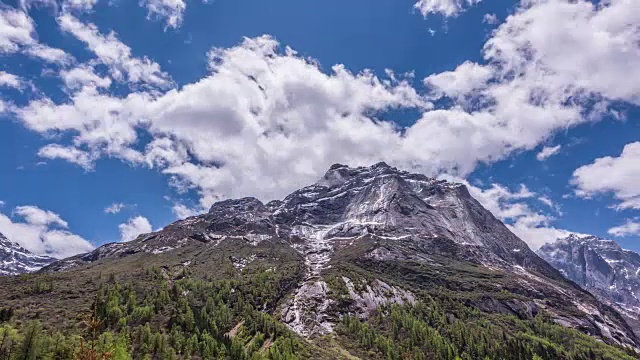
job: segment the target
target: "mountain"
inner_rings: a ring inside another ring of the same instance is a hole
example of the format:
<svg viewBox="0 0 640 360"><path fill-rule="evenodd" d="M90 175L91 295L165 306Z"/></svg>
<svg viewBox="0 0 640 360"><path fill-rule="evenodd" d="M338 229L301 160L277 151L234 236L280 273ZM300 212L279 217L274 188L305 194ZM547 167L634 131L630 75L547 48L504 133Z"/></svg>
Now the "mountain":
<svg viewBox="0 0 640 360"><path fill-rule="evenodd" d="M55 261L56 259L49 257L36 255L21 247L18 243L12 242L0 233L0 275L14 275L36 271L45 266Z"/></svg>
<svg viewBox="0 0 640 360"><path fill-rule="evenodd" d="M636 359L640 341L620 314L569 280L541 258L470 195L465 186L410 173L380 163L370 167L332 166L321 180L280 200L264 203L252 197L216 202L207 213L175 222L159 231L141 235L132 242L107 244L91 252L55 262L30 279L0 277L0 303L15 310L16 320L36 317L66 334L78 330L77 322L70 322L93 309L109 332L130 334L123 342L140 355L172 352L182 359L193 354L203 357L290 359L474 359L479 358L530 359L536 356L546 359Z"/></svg>
<svg viewBox="0 0 640 360"><path fill-rule="evenodd" d="M557 269L561 271L565 276L593 294L603 301L617 308L620 312L634 320L640 320L640 254L627 250L622 249L615 241L607 240L594 236L583 236L571 235L567 237L545 245L538 250L538 254Z"/></svg>

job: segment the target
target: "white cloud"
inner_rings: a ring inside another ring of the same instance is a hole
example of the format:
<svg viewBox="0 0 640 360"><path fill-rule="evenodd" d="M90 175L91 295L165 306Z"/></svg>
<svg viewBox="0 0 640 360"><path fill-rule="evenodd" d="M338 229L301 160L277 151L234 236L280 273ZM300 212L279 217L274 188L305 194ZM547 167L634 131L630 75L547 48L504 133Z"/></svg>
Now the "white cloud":
<svg viewBox="0 0 640 360"><path fill-rule="evenodd" d="M640 22L634 1L625 0L608 2L596 7L589 1L543 0L525 3L501 24L484 46L485 64L464 63L454 71L430 76L424 81L432 88L432 96L446 96L454 101L454 106L444 109L425 113L422 119L406 133L429 134L430 141L419 141L414 144L440 161L463 173L471 171L478 162L492 162L502 159L516 151L531 150L551 137L554 133L586 122L600 119L611 102L618 101L638 103L640 99L640 82L635 76L629 76L629 66L640 66L640 52L633 44L640 43L640 33L632 31Z"/></svg>
<svg viewBox="0 0 640 360"><path fill-rule="evenodd" d="M99 0L20 0L20 6L23 10L27 11L34 5L38 7L48 7L52 9L54 13L65 12L87 12L93 10L98 1ZM110 3L114 3L111 0Z"/></svg>
<svg viewBox="0 0 640 360"><path fill-rule="evenodd" d="M71 146L99 157L117 157L129 163L157 168L171 178L171 184L200 191L200 207L207 208L215 199L253 195L269 201L316 180L334 162L365 166L383 160L397 167L432 174L444 172L464 177L480 163L493 163L517 152L535 149L557 132L599 118L611 101L637 102L640 83L627 69L640 64L640 57L630 44L638 44L640 34L628 30L639 22L631 0L620 0L595 7L587 1L549 0L524 3L495 30L483 49L485 64L465 62L452 71L431 76L424 80L431 90L427 96L419 95L408 80L397 80L393 74L382 79L367 71L355 75L339 65L324 73L315 60L302 57L289 48L280 49L277 41L267 36L245 40L240 45L225 49L214 49L209 56L211 73L198 81L164 92L141 89L119 96L105 94L90 86L84 86L62 104L46 98L34 100L27 106L15 110L16 115L28 128L41 133L73 134ZM112 35L101 35L96 27L67 16L60 17L60 25L85 42L101 61L110 66L113 77L142 79L131 75L127 63L134 61L129 48ZM423 112L418 122L400 130L384 112L388 110L412 108ZM444 97L452 106L435 110L426 99ZM161 83L168 81L159 68L152 66ZM140 135L151 140L142 150Z"/></svg>
<svg viewBox="0 0 640 360"><path fill-rule="evenodd" d="M485 59L499 64L503 69L497 73L501 76L517 76L528 83L530 90L538 90L530 94L536 96L538 101L546 101L549 95L566 101L584 95L597 95L613 100L619 100L640 103L640 84L634 76L629 76L629 66L640 65L640 53L637 46L640 37L640 33L634 30L640 22L636 0L605 1L595 6L591 1L542 0L524 2L522 8L505 20L485 46Z"/></svg>
<svg viewBox="0 0 640 360"><path fill-rule="evenodd" d="M425 17L431 14L439 14L448 17L453 17L457 16L467 8L480 2L482 0L420 0L413 6Z"/></svg>
<svg viewBox="0 0 640 360"><path fill-rule="evenodd" d="M574 171L571 183L576 186L576 194L581 197L588 198L598 194L612 193L620 202L616 207L619 209L640 209L640 166L640 142L635 142L626 145L619 157L611 157L609 156L596 159L593 163L580 167Z"/></svg>
<svg viewBox="0 0 640 360"><path fill-rule="evenodd" d="M561 238L565 238L572 234L582 235L581 234L571 231L554 227L543 222L529 221L529 219L523 218L523 220L519 220L512 224L506 225L509 229L528 244L531 249L535 251L545 244L553 242Z"/></svg>
<svg viewBox="0 0 640 360"><path fill-rule="evenodd" d="M68 230L68 223L61 218L58 214L32 206L20 206L15 209L13 213L17 220L13 220L7 215L0 213L0 231L11 240L18 243L23 247L32 252L39 255L46 255L58 258L68 257L76 254L91 251L94 247L86 240Z"/></svg>
<svg viewBox="0 0 640 360"><path fill-rule="evenodd" d="M283 196L292 190L313 181L333 163L346 160L352 164L368 164L379 159L381 149L387 147L401 149L402 135L390 122L373 121L369 114L394 108L426 108L430 106L405 80L379 79L369 72L354 75L341 66L335 66L331 74L322 73L316 63L298 56L290 49L280 52L276 41L268 37L246 39L241 45L228 49L217 49L210 54L212 74L199 81L161 95L137 91L122 99L102 94L91 88L84 88L71 96L71 102L59 105L48 99L34 101L16 112L28 127L39 132L74 131L74 146L85 146L104 155L119 157L131 162L157 167L183 184L201 191L205 208L216 198L251 194L266 198ZM142 153L133 149L138 140L137 131L144 131L154 137Z"/></svg>
<svg viewBox="0 0 640 360"><path fill-rule="evenodd" d="M79 90L86 86L90 86L98 88L109 88L111 85L111 79L107 77L101 77L95 73L94 69L87 65L81 65L70 69L61 71L60 76L68 89L72 90Z"/></svg>
<svg viewBox="0 0 640 360"><path fill-rule="evenodd" d="M453 71L449 71L431 75L424 80L425 85L430 86L437 97L446 96L453 98L459 99L479 89L486 87L486 83L493 75L491 68L468 61L460 65Z"/></svg>
<svg viewBox="0 0 640 360"><path fill-rule="evenodd" d="M148 219L142 216L138 216L133 218L132 218L126 223L120 224L119 228L121 236L121 241L125 242L133 240L139 236L139 235L152 232L152 227Z"/></svg>
<svg viewBox="0 0 640 360"><path fill-rule="evenodd" d="M561 145L556 145L558 146L549 147L545 146L536 156L537 160L539 161L543 161L554 155L558 154L562 147Z"/></svg>
<svg viewBox="0 0 640 360"><path fill-rule="evenodd" d="M59 215L50 211L43 210L37 207L33 206L20 206L15 208L14 214L24 219L28 223L34 225L48 226L49 225L59 226L63 228L68 228L68 223L62 219Z"/></svg>
<svg viewBox="0 0 640 360"><path fill-rule="evenodd" d="M107 35L101 34L96 26L92 24L86 24L69 14L64 14L58 17L58 22L62 30L71 34L87 45L88 49L92 51L97 57L99 62L109 67L112 76L115 80L122 81L126 81L135 85L145 85L165 87L171 86L172 83L168 74L161 70L160 65L145 57L141 59L133 56L131 48L124 44L118 39L116 34L112 32Z"/></svg>
<svg viewBox="0 0 640 360"><path fill-rule="evenodd" d="M33 22L24 12L9 8L0 9L0 52L9 53L17 52L21 46L32 44L34 41L32 34L34 30Z"/></svg>
<svg viewBox="0 0 640 360"><path fill-rule="evenodd" d="M532 192L525 186L521 185L517 191L513 191L499 184L492 184L491 187L485 189L474 186L464 180L456 179L452 179L466 185L471 195L483 205L486 209L490 211L499 219L504 222L509 229L529 245L531 249L535 250L546 243L555 241L559 238L568 236L574 232L557 228L551 225L555 219L550 215L534 210L526 201L536 198L536 194ZM542 199L550 200L544 197L537 197L538 201L547 202Z"/></svg>
<svg viewBox="0 0 640 360"><path fill-rule="evenodd" d="M20 77L17 76L3 71L0 71L0 86L10 87L12 88L19 89L21 86L21 81Z"/></svg>
<svg viewBox="0 0 640 360"><path fill-rule="evenodd" d="M64 0L63 3L63 8L68 9L70 9L88 11L93 9L97 3L98 0Z"/></svg>
<svg viewBox="0 0 640 360"><path fill-rule="evenodd" d="M207 210L195 208L190 208L183 204L178 204L173 205L172 210L173 214L179 219L185 219L189 217L198 215L205 212Z"/></svg>
<svg viewBox="0 0 640 360"><path fill-rule="evenodd" d="M62 50L57 48L54 48L40 44L35 44L25 49L25 52L33 57L38 58L46 62L52 63L56 63L62 65L70 64L74 61L73 57Z"/></svg>
<svg viewBox="0 0 640 360"><path fill-rule="evenodd" d="M512 192L507 188L499 184L493 184L489 189L483 189L471 185L467 182L464 182L467 186L472 196L481 203L498 218L502 220L513 220L530 214L533 212L525 202L517 202L517 200L522 200L532 198L535 196L525 185L521 185L517 192Z"/></svg>
<svg viewBox="0 0 640 360"><path fill-rule="evenodd" d="M117 214L125 208L127 207L127 205L123 203L114 203L104 209L104 212L108 214Z"/></svg>
<svg viewBox="0 0 640 360"><path fill-rule="evenodd" d="M18 0L20 8L26 12L33 6L50 6L55 8L57 6L56 1L57 0Z"/></svg>
<svg viewBox="0 0 640 360"><path fill-rule="evenodd" d="M181 25L186 7L186 2L183 0L142 0L141 4L145 6L149 13L149 17L157 17L166 21L166 26L172 28L176 28Z"/></svg>
<svg viewBox="0 0 640 360"><path fill-rule="evenodd" d="M496 14L492 13L488 13L483 16L483 23L488 23L486 24L494 25L499 23L499 21Z"/></svg>
<svg viewBox="0 0 640 360"><path fill-rule="evenodd" d="M93 156L87 152L83 151L71 146L63 146L56 144L50 144L41 148L38 152L38 156L49 159L61 159L80 166L87 171L93 170Z"/></svg>
<svg viewBox="0 0 640 360"><path fill-rule="evenodd" d="M0 53L11 54L21 51L31 56L39 58L47 62L65 64L73 61L72 57L61 50L41 44L35 39L35 28L32 20L25 12L15 9L6 7L0 9Z"/></svg>
<svg viewBox="0 0 640 360"><path fill-rule="evenodd" d="M610 234L617 237L623 237L636 235L640 235L640 221L636 221L629 219L622 225L618 226L609 229L608 232Z"/></svg>
<svg viewBox="0 0 640 360"><path fill-rule="evenodd" d="M75 152L62 145L50 145L56 158L66 158L88 170L92 167L93 153L100 152L109 156L116 156L127 161L136 162L143 162L145 157L129 147L136 142L138 138L134 125L138 124L138 119L133 111L143 110L138 106L145 106L147 101L143 95L135 95L127 99L114 98L107 95L98 93L96 88L89 86L72 95L73 103L56 105L49 99L41 99L33 101L25 108L16 110L19 115L26 120L26 125L32 130L47 134L53 132L73 131L77 132L73 142L77 150ZM91 155L80 149L80 145L86 145L90 150Z"/></svg>
<svg viewBox="0 0 640 360"><path fill-rule="evenodd" d="M546 205L551 208L555 208L555 205L553 201L549 198L545 196L542 196L538 198L538 200Z"/></svg>

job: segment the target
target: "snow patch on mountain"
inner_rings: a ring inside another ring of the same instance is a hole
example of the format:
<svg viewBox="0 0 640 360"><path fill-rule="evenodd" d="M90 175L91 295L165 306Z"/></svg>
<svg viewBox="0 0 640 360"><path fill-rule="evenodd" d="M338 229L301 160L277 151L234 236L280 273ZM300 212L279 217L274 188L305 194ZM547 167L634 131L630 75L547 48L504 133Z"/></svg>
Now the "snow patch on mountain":
<svg viewBox="0 0 640 360"><path fill-rule="evenodd" d="M21 247L18 243L10 241L2 234L0 234L0 275L15 275L37 271L41 268L55 261L56 259L49 257L36 255Z"/></svg>

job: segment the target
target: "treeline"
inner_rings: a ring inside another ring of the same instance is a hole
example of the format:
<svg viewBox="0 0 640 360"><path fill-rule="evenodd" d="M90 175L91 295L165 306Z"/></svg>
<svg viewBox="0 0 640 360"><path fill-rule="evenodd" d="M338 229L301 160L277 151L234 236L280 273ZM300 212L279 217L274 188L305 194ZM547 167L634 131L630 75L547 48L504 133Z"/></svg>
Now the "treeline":
<svg viewBox="0 0 640 360"><path fill-rule="evenodd" d="M406 306L396 304L384 307L372 318L365 323L353 316L344 316L337 330L352 341L354 347L366 350L369 358L396 360L414 360L441 359L445 360L500 359L504 360L589 359L634 360L638 356L631 350L626 351L600 342L579 332L545 321L543 315L529 321L521 320L514 316L497 315L491 320L484 318L484 314L472 309L454 315L443 311L436 305L429 306L422 301L414 305Z"/></svg>
<svg viewBox="0 0 640 360"><path fill-rule="evenodd" d="M0 360L63 359L113 359L118 360L141 359L199 359L278 360L306 359L311 356L304 344L285 326L263 310L274 307L277 300L287 291L281 287L291 280L280 274L265 271L237 280L219 280L213 281L195 280L182 273L181 279L171 283L161 278L159 269L150 269L146 274L153 279L152 286L143 286L119 283L114 279L100 287L95 300L95 330L89 325L85 335L66 336L53 330L44 331L38 321L29 322L20 331L7 324L0 328Z"/></svg>
<svg viewBox="0 0 640 360"><path fill-rule="evenodd" d="M273 316L278 304L297 281L296 272L255 270L233 279L195 279L185 270L175 276L169 276L158 268L149 268L133 281L120 282L112 275L98 289L92 309L88 309L82 332L72 334L56 332L54 324L42 324L38 321L16 322L13 309L0 309L0 360L108 360L139 360L206 359L261 360L335 359L334 353L349 357L342 347L363 359L412 360L477 360L606 359L625 360L639 358L633 351L611 346L576 331L554 324L542 314L531 320L523 320L513 316L489 314L465 305L458 299L440 292L435 295L420 293L418 302L412 305L387 305L380 308L365 322L355 316L345 315L338 322L335 340L327 342L338 348L321 349L301 339ZM344 304L343 313L347 311L346 290L333 288L337 304ZM36 287L48 289L51 281L42 281ZM341 279L330 282L339 287Z"/></svg>

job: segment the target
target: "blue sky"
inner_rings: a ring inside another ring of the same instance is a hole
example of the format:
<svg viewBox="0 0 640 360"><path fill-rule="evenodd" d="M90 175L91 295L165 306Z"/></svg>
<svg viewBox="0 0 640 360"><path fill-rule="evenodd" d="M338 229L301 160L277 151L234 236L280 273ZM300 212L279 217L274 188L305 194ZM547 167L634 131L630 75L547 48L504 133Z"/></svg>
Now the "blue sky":
<svg viewBox="0 0 640 360"><path fill-rule="evenodd" d="M475 196L534 248L571 232L614 238L625 248L640 251L640 115L639 34L627 30L640 25L633 0L617 0L604 4L581 1L543 0L524 3L487 0L315 1L146 0L142 2L95 0L0 1L0 161L0 231L34 252L65 256L108 242L126 240L190 214L201 212L217 199L252 195L269 201L315 181L334 162L365 166L381 160L402 168L467 182Z"/></svg>

